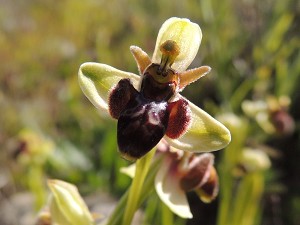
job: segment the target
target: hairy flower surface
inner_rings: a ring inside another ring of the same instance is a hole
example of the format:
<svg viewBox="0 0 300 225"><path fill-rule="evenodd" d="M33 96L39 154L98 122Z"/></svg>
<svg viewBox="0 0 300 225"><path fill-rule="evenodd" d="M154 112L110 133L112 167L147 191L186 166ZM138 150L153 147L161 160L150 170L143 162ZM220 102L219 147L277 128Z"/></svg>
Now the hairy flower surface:
<svg viewBox="0 0 300 225"><path fill-rule="evenodd" d="M129 160L138 159L154 148L163 137L173 146L179 149L196 152L208 152L224 148L231 140L230 133L226 127L202 110L179 94L187 85L205 75L210 71L210 67L204 66L190 70L186 70L193 60L197 53L202 39L202 33L200 27L187 19L171 18L164 23L159 31L152 59L141 49L136 46L131 46L130 49L138 65L140 76L119 70L104 64L90 62L82 64L79 70L79 82L82 90L87 97L96 107L100 111L106 110L113 118L118 119L118 128L117 137L119 149L123 157Z"/></svg>

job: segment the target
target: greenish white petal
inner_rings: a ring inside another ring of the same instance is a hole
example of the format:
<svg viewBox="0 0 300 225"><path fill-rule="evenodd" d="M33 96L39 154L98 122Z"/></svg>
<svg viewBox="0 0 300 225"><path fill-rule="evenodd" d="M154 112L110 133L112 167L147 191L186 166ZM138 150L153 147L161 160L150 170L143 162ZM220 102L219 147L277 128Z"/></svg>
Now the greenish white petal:
<svg viewBox="0 0 300 225"><path fill-rule="evenodd" d="M49 205L51 216L52 222L53 224L76 225L80 225L84 224L89 225L93 225L94 221L92 216L89 211L85 203L81 197L76 187L76 186L66 182L58 180L49 180L48 185L51 191L52 195L50 199Z"/></svg>
<svg viewBox="0 0 300 225"><path fill-rule="evenodd" d="M268 108L268 105L266 101L259 100L255 101L246 100L242 102L242 108L245 113L249 116L253 118L259 113L263 112L267 112Z"/></svg>
<svg viewBox="0 0 300 225"><path fill-rule="evenodd" d="M140 77L132 73L122 71L108 65L99 63L88 62L81 65L78 74L79 83L81 88L83 92L86 96L98 110L103 111L103 109L108 110L108 100L110 91L121 79L125 78L129 78L132 82L134 87L138 89Z"/></svg>
<svg viewBox="0 0 300 225"><path fill-rule="evenodd" d="M136 164L134 163L126 167L122 167L120 170L120 172L130 177L131 178L133 178L135 174L136 168Z"/></svg>
<svg viewBox="0 0 300 225"><path fill-rule="evenodd" d="M185 134L177 139L171 139L165 136L165 138L170 144L176 148L187 151L196 152L209 152L221 149L225 147L230 143L231 139L231 135L229 130L221 123L215 119L207 113L192 103L188 101L192 116L191 124L189 128Z"/></svg>
<svg viewBox="0 0 300 225"><path fill-rule="evenodd" d="M263 130L267 133L271 134L277 131L276 130L276 129L270 120L269 114L266 112L260 112L256 114L255 118L257 122Z"/></svg>
<svg viewBox="0 0 300 225"><path fill-rule="evenodd" d="M192 218L193 216L190 210L189 204L186 197L185 193L180 187L178 178L175 174L169 173L169 172L171 161L169 160L170 161L163 162L161 167L158 172L155 178L155 188L157 193L160 198L169 208L173 213L183 218Z"/></svg>
<svg viewBox="0 0 300 225"><path fill-rule="evenodd" d="M154 52L152 59L152 62L156 63L160 63L162 55L160 51L160 45L168 40L172 40L176 42L179 47L180 52L172 66L172 68L179 72L185 71L194 59L198 51L201 41L202 37L202 33L200 28L198 24L194 23L187 19L184 19L173 17L164 22L164 23L160 29L158 35Z"/></svg>
<svg viewBox="0 0 300 225"><path fill-rule="evenodd" d="M252 171L265 170L270 168L271 167L271 163L270 159L266 153L265 152L258 149L244 148L242 152L240 162L248 169L246 170Z"/></svg>

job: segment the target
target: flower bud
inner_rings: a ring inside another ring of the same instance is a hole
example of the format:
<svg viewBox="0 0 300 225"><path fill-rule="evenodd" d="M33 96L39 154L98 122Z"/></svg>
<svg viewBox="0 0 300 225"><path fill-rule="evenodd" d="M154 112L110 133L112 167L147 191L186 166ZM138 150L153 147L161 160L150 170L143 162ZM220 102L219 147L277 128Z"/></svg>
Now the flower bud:
<svg viewBox="0 0 300 225"><path fill-rule="evenodd" d="M19 140L19 145L17 149L13 154L14 158L17 158L20 163L24 165L38 164L40 165L44 164L47 159L52 153L55 147L53 142L42 135L32 130L28 129L24 129L22 130L21 130L18 136Z"/></svg>
<svg viewBox="0 0 300 225"><path fill-rule="evenodd" d="M94 220L87 207L85 203L81 197L76 187L76 186L66 182L58 180L49 180L48 185L52 193L49 204L50 211L52 222L52 224L63 225L90 225L94 224Z"/></svg>
<svg viewBox="0 0 300 225"><path fill-rule="evenodd" d="M293 133L295 129L295 122L294 120L289 113L284 110L279 110L270 113L270 119L276 130L278 134L288 135Z"/></svg>

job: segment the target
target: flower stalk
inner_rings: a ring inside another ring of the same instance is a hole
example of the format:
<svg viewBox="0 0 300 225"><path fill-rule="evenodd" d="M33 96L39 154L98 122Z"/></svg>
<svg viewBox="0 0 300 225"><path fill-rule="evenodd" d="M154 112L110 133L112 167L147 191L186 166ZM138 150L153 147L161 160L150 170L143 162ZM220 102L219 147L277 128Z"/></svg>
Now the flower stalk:
<svg viewBox="0 0 300 225"><path fill-rule="evenodd" d="M160 167L161 163L161 156L160 158L156 158L151 164L150 170L148 167L148 172L146 177L144 180L144 184L141 191L140 196L138 200L136 210L154 189L153 183L157 172ZM124 193L114 211L110 216L110 217L106 223L103 224L110 225L119 225L124 217L124 212L127 205L129 193L132 192L133 188L130 188ZM153 152L154 155L155 150L154 149L150 154ZM136 180L139 181L138 177ZM149 155L148 153L147 156Z"/></svg>
<svg viewBox="0 0 300 225"><path fill-rule="evenodd" d="M155 149L152 149L150 152L136 162L136 172L131 185L130 188L127 201L123 219L122 224L124 225L131 224L131 222L135 213L138 208L139 204L138 204L141 197L142 190L144 182L149 170L151 163L153 157L155 153Z"/></svg>
<svg viewBox="0 0 300 225"><path fill-rule="evenodd" d="M271 163L267 155L262 151L258 149L246 148L244 147L248 133L248 125L246 120L241 120L233 114L229 114L219 118L222 121L226 120L227 125L231 131L233 137L239 137L232 140L232 142L223 153L219 169L221 178L220 183L221 184L220 201L217 220L217 225L255 225L259 215L258 210L261 203L261 199L264 189L265 176L264 172L271 167Z"/></svg>
<svg viewBox="0 0 300 225"><path fill-rule="evenodd" d="M169 207L162 202L161 202L162 218L161 224L163 225L174 224L173 221L174 218L173 215L172 211L169 208Z"/></svg>

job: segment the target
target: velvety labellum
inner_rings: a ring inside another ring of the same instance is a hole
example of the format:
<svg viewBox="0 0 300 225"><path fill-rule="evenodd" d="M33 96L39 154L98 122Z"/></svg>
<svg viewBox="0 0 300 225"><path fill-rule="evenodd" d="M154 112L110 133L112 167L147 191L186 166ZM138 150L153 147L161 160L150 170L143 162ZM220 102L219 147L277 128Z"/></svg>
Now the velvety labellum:
<svg viewBox="0 0 300 225"><path fill-rule="evenodd" d="M118 119L117 138L119 150L124 158L130 160L134 160L141 157L155 147L165 134L172 138L179 137L186 129L190 120L189 110L187 101L183 99L178 100L173 102L169 102L176 92L176 81L172 80L175 73L171 69L164 73L159 83L155 77L158 76L157 72L159 64L153 64L148 67L144 73L140 92L134 88L129 79L124 79L120 80L110 93L109 100L109 110L112 117Z"/></svg>
<svg viewBox="0 0 300 225"><path fill-rule="evenodd" d="M165 102L158 103L150 102L144 99L141 95L137 95L136 98L132 99L128 104L125 110L121 114L118 120L118 127L117 135L118 145L120 150L122 154L125 158L134 159L139 158L152 149L161 139L164 135L166 130L168 120L167 103Z"/></svg>

